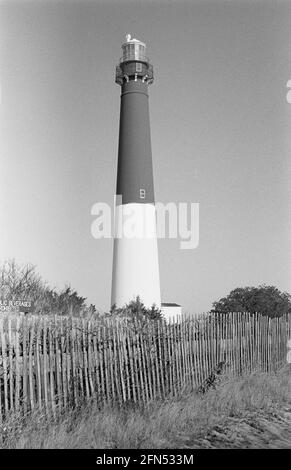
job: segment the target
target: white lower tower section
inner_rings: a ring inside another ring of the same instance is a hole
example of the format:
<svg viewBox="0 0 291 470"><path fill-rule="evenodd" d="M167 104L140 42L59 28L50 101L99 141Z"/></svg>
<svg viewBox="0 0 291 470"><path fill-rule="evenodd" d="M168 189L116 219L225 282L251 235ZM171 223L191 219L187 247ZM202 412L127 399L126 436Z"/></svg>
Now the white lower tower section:
<svg viewBox="0 0 291 470"><path fill-rule="evenodd" d="M115 215L115 230L111 305L116 305L116 307L122 307L138 296L148 309L154 304L159 308L161 307L160 285L156 225L156 215L155 206L151 204L129 203L124 205L117 205Z"/></svg>

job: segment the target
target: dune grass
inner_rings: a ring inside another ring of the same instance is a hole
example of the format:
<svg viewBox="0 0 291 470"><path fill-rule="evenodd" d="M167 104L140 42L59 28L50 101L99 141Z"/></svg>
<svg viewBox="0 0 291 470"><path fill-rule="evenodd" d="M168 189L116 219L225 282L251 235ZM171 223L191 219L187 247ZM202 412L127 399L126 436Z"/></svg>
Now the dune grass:
<svg viewBox="0 0 291 470"><path fill-rule="evenodd" d="M68 411L55 421L37 411L24 418L13 414L3 425L0 434L0 445L4 448L85 448L104 449L109 448L128 449L189 448L216 426L222 426L232 417L243 417L246 413L269 412L276 411L285 406L291 405L291 369L288 365L276 373L265 374L257 372L237 378L229 377L224 377L218 387L209 391L204 395L193 392L184 394L174 399L151 403L146 410L129 405L121 409L109 407L99 410L94 403L90 403L78 410Z"/></svg>

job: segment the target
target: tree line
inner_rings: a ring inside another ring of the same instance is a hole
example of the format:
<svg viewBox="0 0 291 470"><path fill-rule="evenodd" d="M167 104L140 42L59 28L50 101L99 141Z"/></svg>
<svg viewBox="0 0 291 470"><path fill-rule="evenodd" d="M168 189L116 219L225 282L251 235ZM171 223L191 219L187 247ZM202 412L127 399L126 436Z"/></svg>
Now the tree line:
<svg viewBox="0 0 291 470"><path fill-rule="evenodd" d="M18 264L14 259L4 261L0 266L0 300L12 299L32 301L34 305L34 314L48 315L52 314L89 317L93 316L104 315L131 318L148 319L152 320L162 318L161 310L154 305L149 310L138 297L130 302L123 308L117 308L113 306L109 312L99 312L95 305L88 303L86 298L82 296L69 285L60 290L50 287L42 278L33 264ZM271 317L279 317L286 314L291 313L291 295L287 292L282 292L276 287L262 284L257 287L239 287L233 290L225 297L213 302L212 309L207 313L218 315L226 315L233 312L247 312L251 314L257 313Z"/></svg>

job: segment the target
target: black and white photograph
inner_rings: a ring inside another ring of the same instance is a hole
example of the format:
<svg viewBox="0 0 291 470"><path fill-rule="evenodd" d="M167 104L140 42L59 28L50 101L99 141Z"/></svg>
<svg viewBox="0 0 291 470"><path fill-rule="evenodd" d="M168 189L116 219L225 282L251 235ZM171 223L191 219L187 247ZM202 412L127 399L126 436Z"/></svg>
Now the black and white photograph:
<svg viewBox="0 0 291 470"><path fill-rule="evenodd" d="M291 0L0 0L0 459L22 456L20 461L40 465L34 454L56 468L70 467L78 457L83 468L176 465L191 467L205 465L209 456L226 459L235 448L243 458L247 450L291 450ZM38 450L67 450L68 461L63 465L53 453L34 453Z"/></svg>

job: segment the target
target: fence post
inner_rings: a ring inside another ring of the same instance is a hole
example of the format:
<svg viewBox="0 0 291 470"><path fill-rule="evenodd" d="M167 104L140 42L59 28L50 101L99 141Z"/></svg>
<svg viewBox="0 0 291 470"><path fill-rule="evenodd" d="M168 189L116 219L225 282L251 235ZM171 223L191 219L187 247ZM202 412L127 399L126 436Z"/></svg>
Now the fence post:
<svg viewBox="0 0 291 470"><path fill-rule="evenodd" d="M76 335L76 331L73 317L71 315L70 320L70 347L71 351L72 367L72 376L74 395L74 402L75 406L77 406L79 402L79 398L78 377L77 364L76 353L75 344L77 339Z"/></svg>
<svg viewBox="0 0 291 470"><path fill-rule="evenodd" d="M31 326L29 330L30 334L29 339L29 387L30 407L32 411L34 408L34 395L35 391L34 382L34 376L33 372L34 360L35 355L33 354L34 336L34 318L32 318Z"/></svg>
<svg viewBox="0 0 291 470"><path fill-rule="evenodd" d="M94 375L94 366L93 357L92 350L93 352L92 343L93 339L92 337L92 333L91 324L90 320L87 320L87 338L88 358L88 373L89 379L90 393L93 398L95 391L95 389L92 377L92 370Z"/></svg>
<svg viewBox="0 0 291 470"><path fill-rule="evenodd" d="M88 350L87 352L86 332L85 321L83 317L81 324L82 333L80 339L81 344L82 348L83 358L83 366L85 382L86 395L87 399L88 400L90 396L89 388L88 371L88 362L87 358Z"/></svg>
<svg viewBox="0 0 291 470"><path fill-rule="evenodd" d="M8 316L8 331L9 351L9 380L10 400L10 410L14 410L14 377L15 373L13 369L13 350L12 335L12 331L11 318L12 317Z"/></svg>
<svg viewBox="0 0 291 470"><path fill-rule="evenodd" d="M5 414L7 414L9 409L8 404L8 385L7 364L7 360L6 341L5 334L3 324L4 320L0 317L0 328L1 348L2 359L3 371L3 376L4 388L3 386L4 392L4 404Z"/></svg>
<svg viewBox="0 0 291 470"><path fill-rule="evenodd" d="M132 322L131 338L132 352L133 359L134 375L135 384L137 400L139 403L143 401L141 383L140 381L139 368L138 347L137 342L138 342L137 337L137 330L136 332L137 323L134 318Z"/></svg>
<svg viewBox="0 0 291 470"><path fill-rule="evenodd" d="M54 315L53 330L53 350L55 357L54 365L56 370L55 377L57 395L55 397L58 410L62 410L63 399L64 393L62 389L62 381L61 362L60 351L59 346L61 329L60 329L57 321L57 317L58 316Z"/></svg>
<svg viewBox="0 0 291 470"><path fill-rule="evenodd" d="M113 347L113 336L112 325L111 321L108 321L107 328L107 334L108 340L107 338L108 352L108 358L110 375L111 395L111 399L114 403L116 397L115 390L114 366L113 361L112 349Z"/></svg>
<svg viewBox="0 0 291 470"><path fill-rule="evenodd" d="M42 407L42 403L41 382L41 376L40 355L40 348L39 339L41 336L41 320L39 319L37 324L36 333L35 357L36 365L36 387L37 391L36 395L39 409L43 408Z"/></svg>
<svg viewBox="0 0 291 470"><path fill-rule="evenodd" d="M48 360L47 349L48 351L47 345L48 347L47 340L47 326L46 317L44 317L43 328L43 380L44 384L45 404L46 410L49 414L48 395L48 387L49 383L48 378Z"/></svg>
<svg viewBox="0 0 291 470"><path fill-rule="evenodd" d="M60 344L59 342L60 348L60 361L59 365L60 369L60 373L61 377L60 380L62 383L62 397L60 397L60 402L61 400L65 409L67 406L67 386L69 386L69 376L68 376L66 381L66 372L67 358L65 352L65 338L63 322L63 318L61 315L60 320Z"/></svg>
<svg viewBox="0 0 291 470"><path fill-rule="evenodd" d="M55 355L53 349L52 327L52 323L49 319L48 327L49 327L48 331L49 345L49 377L50 385L51 403L52 411L54 419L56 418L56 412L55 391L55 380L54 376L55 362Z"/></svg>

